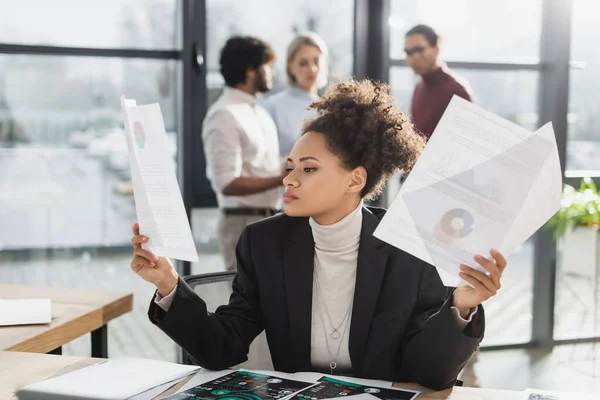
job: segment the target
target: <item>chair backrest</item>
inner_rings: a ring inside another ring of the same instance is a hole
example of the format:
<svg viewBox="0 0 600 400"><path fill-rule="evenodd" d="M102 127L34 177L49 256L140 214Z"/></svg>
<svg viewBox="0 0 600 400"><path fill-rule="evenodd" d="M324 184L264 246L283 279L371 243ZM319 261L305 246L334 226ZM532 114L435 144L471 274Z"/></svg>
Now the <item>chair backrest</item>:
<svg viewBox="0 0 600 400"><path fill-rule="evenodd" d="M182 279L207 303L208 312L214 312L221 305L227 304L232 291L232 282L236 274L235 272L221 272L187 276ZM232 368L242 368L256 370L273 370L270 352L267 343L264 331L254 339L250 347L247 361ZM191 362L186 352L182 349L183 361L186 364L190 364Z"/></svg>

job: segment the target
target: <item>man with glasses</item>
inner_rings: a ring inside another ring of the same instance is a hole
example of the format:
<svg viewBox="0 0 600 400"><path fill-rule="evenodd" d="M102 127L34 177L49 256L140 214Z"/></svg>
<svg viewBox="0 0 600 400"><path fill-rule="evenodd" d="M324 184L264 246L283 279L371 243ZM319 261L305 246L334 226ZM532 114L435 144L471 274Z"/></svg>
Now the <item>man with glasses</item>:
<svg viewBox="0 0 600 400"><path fill-rule="evenodd" d="M472 91L468 83L438 60L439 50L438 43L440 38L432 27L425 25L417 25L406 33L405 38L406 63L423 79L416 85L413 95L411 111L413 121L419 131L429 139L442 116L453 95L457 95L469 101L473 101Z"/></svg>
<svg viewBox="0 0 600 400"><path fill-rule="evenodd" d="M457 95L469 101L473 101L473 94L468 82L451 70L439 60L439 47L440 37L432 27L425 25L417 25L405 34L405 50L407 63L422 79L416 86L412 97L411 111L413 123L420 132L429 139L453 96ZM475 353L472 359L465 367L460 377L464 382L466 386L479 387L479 382L474 370L474 365L477 361L478 353ZM400 179L401 183L406 179L407 175L402 175ZM449 295L454 288L449 288Z"/></svg>

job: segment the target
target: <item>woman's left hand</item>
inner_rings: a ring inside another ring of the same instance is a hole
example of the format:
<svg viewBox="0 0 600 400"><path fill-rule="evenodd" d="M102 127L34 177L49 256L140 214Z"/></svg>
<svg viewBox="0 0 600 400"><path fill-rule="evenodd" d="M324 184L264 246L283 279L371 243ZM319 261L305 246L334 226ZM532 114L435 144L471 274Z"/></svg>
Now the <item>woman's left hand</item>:
<svg viewBox="0 0 600 400"><path fill-rule="evenodd" d="M479 255L474 256L474 260L484 268L490 275L466 265L461 265L459 276L473 286L466 285L457 287L454 293L453 305L459 309L461 316L466 317L472 308L476 307L483 302L494 296L501 287L501 280L502 274L507 264L506 260L502 254L496 250L491 250L490 253L494 261L491 261Z"/></svg>

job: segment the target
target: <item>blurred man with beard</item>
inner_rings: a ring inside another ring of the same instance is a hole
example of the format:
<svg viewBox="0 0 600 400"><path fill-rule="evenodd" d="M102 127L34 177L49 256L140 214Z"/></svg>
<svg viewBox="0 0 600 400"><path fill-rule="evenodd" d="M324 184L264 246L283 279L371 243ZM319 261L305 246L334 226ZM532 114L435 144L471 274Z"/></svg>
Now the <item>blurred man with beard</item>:
<svg viewBox="0 0 600 400"><path fill-rule="evenodd" d="M278 213L280 205L280 189L284 173L279 156L278 138L275 124L266 110L257 104L256 94L268 91L272 86L272 65L275 60L275 55L270 46L257 38L236 36L229 39L222 50L220 58L221 73L225 81L226 86L222 94L207 112L203 125L203 139L207 170L207 176L216 194L220 211L219 222L219 245L227 270L236 270L235 248L240 235L247 224Z"/></svg>

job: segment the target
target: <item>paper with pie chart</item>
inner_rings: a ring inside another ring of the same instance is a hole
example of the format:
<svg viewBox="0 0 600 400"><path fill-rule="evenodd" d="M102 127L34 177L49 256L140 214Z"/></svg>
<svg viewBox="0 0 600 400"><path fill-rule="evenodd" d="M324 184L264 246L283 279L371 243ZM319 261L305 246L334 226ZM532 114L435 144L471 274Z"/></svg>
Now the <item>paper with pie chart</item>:
<svg viewBox="0 0 600 400"><path fill-rule="evenodd" d="M123 95L121 100L125 121L124 125L127 141L136 212L141 234L150 238L143 247L158 256L190 261L198 261L198 256L177 179L173 160L168 152L167 138L159 104L137 105L135 100L126 99Z"/></svg>
<svg viewBox="0 0 600 400"><path fill-rule="evenodd" d="M483 270L472 258L476 254L488 256L491 248L499 250L504 256L509 256L544 224L561 206L562 177L556 142L551 122L534 132L530 131L454 95L425 149L374 234L378 238L436 267L446 286L456 286L465 282L458 276L461 263Z"/></svg>

